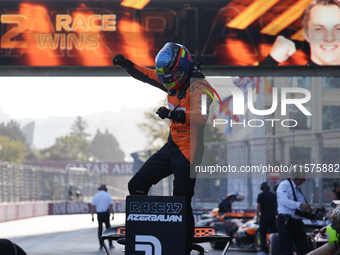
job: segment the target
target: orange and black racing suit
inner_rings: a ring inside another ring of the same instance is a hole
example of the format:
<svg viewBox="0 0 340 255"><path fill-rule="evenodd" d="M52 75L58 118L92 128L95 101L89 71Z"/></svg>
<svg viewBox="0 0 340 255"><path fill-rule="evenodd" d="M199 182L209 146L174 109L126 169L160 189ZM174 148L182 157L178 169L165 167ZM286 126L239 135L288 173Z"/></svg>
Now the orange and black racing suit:
<svg viewBox="0 0 340 255"><path fill-rule="evenodd" d="M129 191L131 195L142 194L146 195L150 187L169 175L174 174L173 191L173 196L184 196L186 200L186 249L185 254L189 254L192 248L194 233L194 219L192 214L191 201L194 194L195 178L190 178L190 167L200 164L203 154L204 145L203 138L203 129L208 117L208 110L211 103L212 99L209 95L205 96L206 100L202 103L202 94L207 93L203 90L207 90L212 93L209 86L202 73L195 74L198 80L193 81L193 77L191 77L191 85L189 77L179 89L175 90L167 88L160 84L155 70L134 64L126 71L133 77L137 79L150 84L168 93L168 107L170 111L184 111L185 115L185 121L180 122L171 120L168 142L160 149L148 159L129 182ZM203 115L201 111L203 104L206 104L207 114ZM192 177L196 177L194 171L192 171Z"/></svg>
<svg viewBox="0 0 340 255"><path fill-rule="evenodd" d="M230 212L232 212L232 204L235 200L236 202L236 194L230 194L222 199L219 203L218 208L219 206L219 213Z"/></svg>

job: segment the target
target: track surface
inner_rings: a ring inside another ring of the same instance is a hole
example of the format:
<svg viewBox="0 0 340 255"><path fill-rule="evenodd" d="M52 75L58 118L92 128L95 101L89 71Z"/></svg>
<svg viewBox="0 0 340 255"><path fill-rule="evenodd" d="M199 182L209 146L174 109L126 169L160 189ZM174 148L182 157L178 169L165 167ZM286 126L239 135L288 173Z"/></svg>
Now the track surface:
<svg viewBox="0 0 340 255"><path fill-rule="evenodd" d="M17 244L25 250L28 255L102 255L106 255L105 251L100 251L97 236L97 221L91 222L91 214L80 214L76 215L64 215L46 216L8 222L0 223L0 238L6 238ZM120 214L116 213L114 221L110 223L119 225L125 223L125 214ZM115 248L109 252L113 255L125 255L121 252L125 247L114 242ZM255 252L239 251L232 249L226 254L233 255L255 255ZM221 251L211 249L209 243L201 245L208 250L210 255L220 255ZM191 252L192 255L196 255L196 252Z"/></svg>

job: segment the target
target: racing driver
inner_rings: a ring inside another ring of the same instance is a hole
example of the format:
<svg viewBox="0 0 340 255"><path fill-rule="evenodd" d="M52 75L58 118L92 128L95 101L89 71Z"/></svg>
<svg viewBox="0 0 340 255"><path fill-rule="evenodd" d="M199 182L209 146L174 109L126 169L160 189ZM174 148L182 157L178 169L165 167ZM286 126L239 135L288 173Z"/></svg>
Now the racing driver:
<svg viewBox="0 0 340 255"><path fill-rule="evenodd" d="M127 59L121 54L116 55L113 59L113 64L121 66L129 75L139 80L150 84L155 87L160 89L167 93L168 107L160 107L156 113L161 119L170 118L170 130L167 143L148 159L128 183L128 187L130 195L147 195L151 186L156 184L162 179L174 173L173 190L173 196L184 196L186 201L186 227L185 254L188 255L192 249L194 234L194 219L192 214L191 199L194 194L194 188L196 180L193 172L190 177L190 167L193 165L199 165L202 159L204 146L203 139L203 129L208 117L209 107L212 101L211 95L213 90L205 79L196 60L195 56L190 54L186 47L176 43L168 42L164 46L158 53L155 59L155 69L151 69L137 64ZM201 113L202 108L206 109L206 114ZM207 92L210 94L203 97ZM200 100L205 97L207 100Z"/></svg>

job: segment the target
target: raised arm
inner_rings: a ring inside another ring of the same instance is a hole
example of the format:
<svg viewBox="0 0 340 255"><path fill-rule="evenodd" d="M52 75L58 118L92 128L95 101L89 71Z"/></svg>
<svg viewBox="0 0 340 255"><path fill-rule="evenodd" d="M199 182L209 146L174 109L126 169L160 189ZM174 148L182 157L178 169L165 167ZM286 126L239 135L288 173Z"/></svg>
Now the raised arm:
<svg viewBox="0 0 340 255"><path fill-rule="evenodd" d="M159 82L157 75L156 70L141 66L134 63L130 60L126 59L123 55L119 54L114 57L112 61L114 65L118 65L122 67L125 71L127 73L136 79L149 84L164 91L165 92L167 92L167 89L160 83Z"/></svg>

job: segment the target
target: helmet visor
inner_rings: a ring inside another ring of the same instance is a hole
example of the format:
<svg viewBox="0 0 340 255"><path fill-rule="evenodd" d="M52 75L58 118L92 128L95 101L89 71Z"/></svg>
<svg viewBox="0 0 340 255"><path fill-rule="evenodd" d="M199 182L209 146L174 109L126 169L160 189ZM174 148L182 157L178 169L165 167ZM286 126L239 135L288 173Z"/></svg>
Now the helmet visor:
<svg viewBox="0 0 340 255"><path fill-rule="evenodd" d="M166 74L162 75L158 74L159 81L166 86L170 88L172 88L177 85L180 79L182 78L183 74L181 71L183 69L178 66L177 66L174 71L168 74Z"/></svg>
<svg viewBox="0 0 340 255"><path fill-rule="evenodd" d="M164 75L158 75L158 77L161 83L164 84L169 84L173 82L175 82L175 78L173 74L168 74Z"/></svg>

